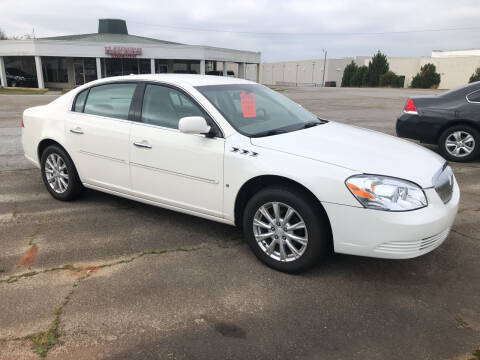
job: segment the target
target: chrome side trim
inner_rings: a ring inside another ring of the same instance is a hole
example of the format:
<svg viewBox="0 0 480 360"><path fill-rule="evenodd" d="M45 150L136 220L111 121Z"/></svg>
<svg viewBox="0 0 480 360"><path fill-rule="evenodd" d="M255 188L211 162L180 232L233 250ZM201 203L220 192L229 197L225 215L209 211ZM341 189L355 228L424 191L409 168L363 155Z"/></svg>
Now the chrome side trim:
<svg viewBox="0 0 480 360"><path fill-rule="evenodd" d="M218 180L206 179L207 178L198 177L186 174L176 172L168 170L137 163L133 162L130 162L130 165L149 170L151 170L171 175L178 176L190 179L208 183L213 184L218 184L219 182Z"/></svg>
<svg viewBox="0 0 480 360"><path fill-rule="evenodd" d="M79 150L79 153L81 153L85 155L91 156L104 159L126 164L127 164L127 160L126 162L125 160L107 156L89 152L83 150Z"/></svg>

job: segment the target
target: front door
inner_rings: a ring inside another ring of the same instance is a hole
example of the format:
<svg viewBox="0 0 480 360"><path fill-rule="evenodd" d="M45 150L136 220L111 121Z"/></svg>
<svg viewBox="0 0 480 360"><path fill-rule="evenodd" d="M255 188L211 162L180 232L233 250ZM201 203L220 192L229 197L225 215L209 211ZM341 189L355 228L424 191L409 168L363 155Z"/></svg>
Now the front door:
<svg viewBox="0 0 480 360"><path fill-rule="evenodd" d="M81 63L75 63L73 64L74 68L74 72L75 86L79 86L84 84L85 82L85 75L84 66L83 62Z"/></svg>
<svg viewBox="0 0 480 360"><path fill-rule="evenodd" d="M71 155L79 170L83 182L100 187L122 192L128 192L130 188L129 165L129 151L131 122L128 120L133 96L136 87L136 83L115 83L92 87L77 95L74 111L70 112L65 122L67 143Z"/></svg>
<svg viewBox="0 0 480 360"><path fill-rule="evenodd" d="M203 135L186 134L179 131L178 126L179 119L186 116L208 116L192 99L182 92L172 87L147 84L145 90L142 103L141 121L132 125L130 143L130 159L132 191L136 192L138 196L159 202L168 205L209 215L221 217L223 212L223 172L224 138L208 138Z"/></svg>

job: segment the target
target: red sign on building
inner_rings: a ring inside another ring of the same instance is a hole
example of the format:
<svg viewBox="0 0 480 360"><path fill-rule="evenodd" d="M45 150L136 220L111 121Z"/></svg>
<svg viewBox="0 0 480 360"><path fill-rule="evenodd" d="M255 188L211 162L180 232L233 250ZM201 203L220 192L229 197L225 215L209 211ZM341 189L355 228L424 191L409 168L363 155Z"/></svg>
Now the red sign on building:
<svg viewBox="0 0 480 360"><path fill-rule="evenodd" d="M142 53L142 48L132 47L116 47L106 46L105 49L105 53L110 56L114 58L136 58L137 55L141 55Z"/></svg>

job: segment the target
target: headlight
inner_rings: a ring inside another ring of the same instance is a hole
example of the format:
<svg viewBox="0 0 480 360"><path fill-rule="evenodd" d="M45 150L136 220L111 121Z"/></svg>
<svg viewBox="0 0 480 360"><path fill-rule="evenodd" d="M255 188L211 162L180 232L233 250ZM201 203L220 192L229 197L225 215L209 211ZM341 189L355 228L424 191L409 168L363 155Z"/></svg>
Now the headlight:
<svg viewBox="0 0 480 360"><path fill-rule="evenodd" d="M346 185L351 192L356 198L365 208L388 211L405 211L418 209L427 206L428 202L422 189L417 185L409 181L385 176L373 175L355 175L346 180Z"/></svg>

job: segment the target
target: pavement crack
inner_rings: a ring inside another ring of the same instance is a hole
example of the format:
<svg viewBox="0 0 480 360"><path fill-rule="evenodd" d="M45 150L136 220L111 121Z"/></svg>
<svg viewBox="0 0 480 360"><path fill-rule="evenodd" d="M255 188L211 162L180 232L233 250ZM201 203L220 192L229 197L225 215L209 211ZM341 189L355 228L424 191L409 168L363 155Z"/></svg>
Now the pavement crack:
<svg viewBox="0 0 480 360"><path fill-rule="evenodd" d="M45 273L57 271L64 271L66 270L78 272L86 271L90 272L90 271L113 266L129 263L135 260L148 255L159 255L168 253L179 252L188 252L195 251L200 249L204 249L207 247L194 247L190 248L184 248L166 249L146 251L137 254L133 256L110 262L98 265L84 266L76 266L69 264L57 267L50 268L42 270L25 272L17 275L12 275L5 279L0 279L0 283L13 283L19 281L20 279L34 276Z"/></svg>
<svg viewBox="0 0 480 360"><path fill-rule="evenodd" d="M455 233L470 239L472 240L476 240L480 241L480 238L477 238L473 236L466 234L463 233L458 231L458 230L452 228L451 231Z"/></svg>

